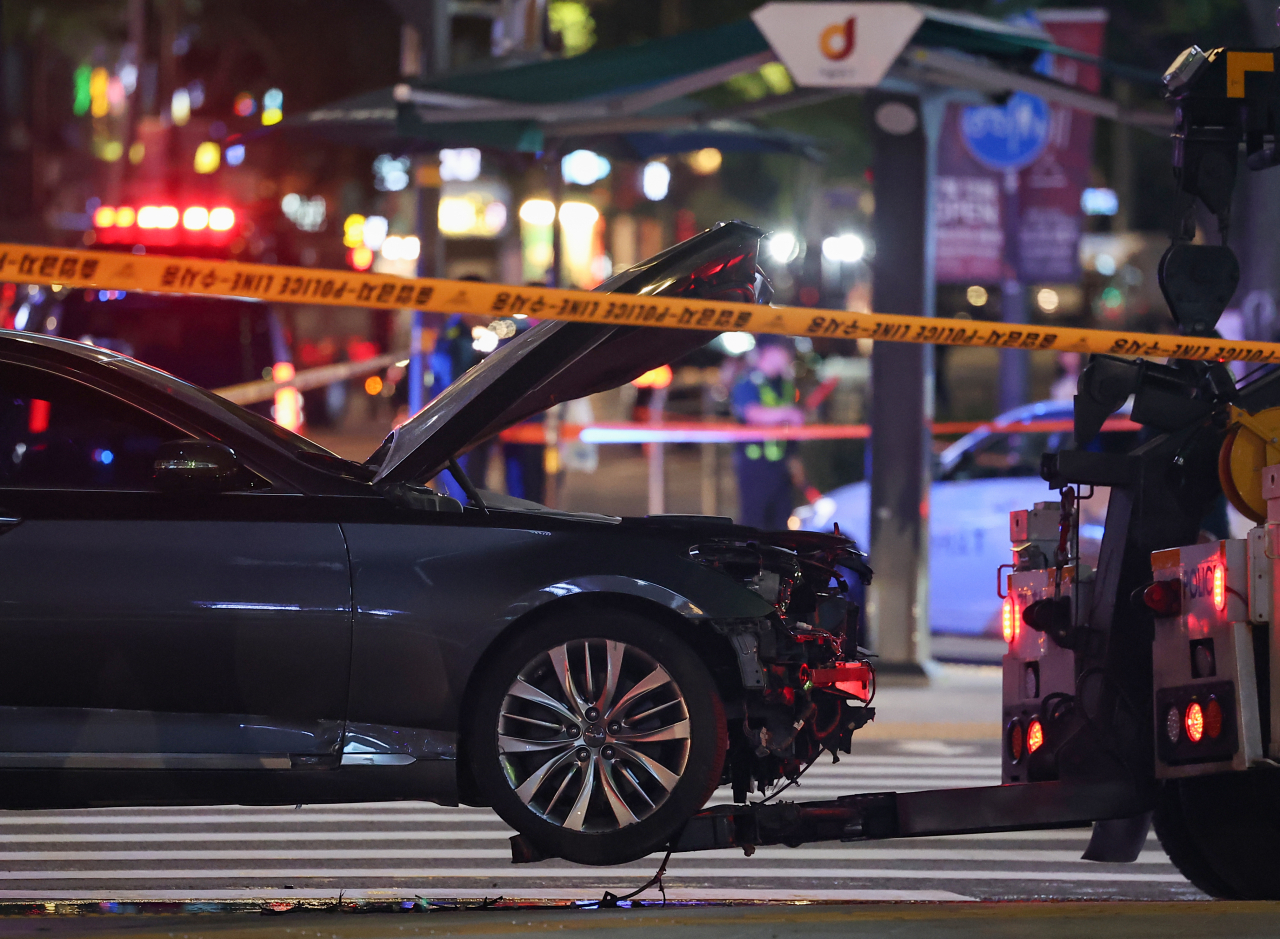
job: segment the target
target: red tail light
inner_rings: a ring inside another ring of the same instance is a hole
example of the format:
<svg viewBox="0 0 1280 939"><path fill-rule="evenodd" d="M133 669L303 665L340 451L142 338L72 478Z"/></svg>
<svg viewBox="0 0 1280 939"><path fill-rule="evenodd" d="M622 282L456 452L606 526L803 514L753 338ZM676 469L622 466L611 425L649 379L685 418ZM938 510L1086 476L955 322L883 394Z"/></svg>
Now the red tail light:
<svg viewBox="0 0 1280 939"><path fill-rule="evenodd" d="M1032 753L1039 749L1044 743L1044 733L1042 723L1037 719L1033 719L1029 724L1027 728L1026 739L1026 746L1028 753Z"/></svg>
<svg viewBox="0 0 1280 939"><path fill-rule="evenodd" d="M1203 708L1204 720L1204 732L1211 739L1217 739L1223 730L1223 712L1220 704L1216 698L1210 697Z"/></svg>
<svg viewBox="0 0 1280 939"><path fill-rule="evenodd" d="M1213 582L1213 602L1216 609L1222 611L1225 607L1226 595L1225 572L1225 566L1221 564L1214 565Z"/></svg>
<svg viewBox="0 0 1280 939"><path fill-rule="evenodd" d="M116 209L111 206L101 206L94 211L93 220L94 227L103 228L108 228L115 225L117 216Z"/></svg>
<svg viewBox="0 0 1280 939"><path fill-rule="evenodd" d="M1022 759L1025 745L1024 734L1021 722L1015 719L1009 725L1007 733L1007 742L1009 754L1012 762L1017 763Z"/></svg>
<svg viewBox="0 0 1280 939"><path fill-rule="evenodd" d="M1176 578L1171 580L1156 581L1150 585L1143 591L1142 598L1144 604L1154 612L1156 616L1165 617L1177 616L1181 611L1182 581Z"/></svg>
<svg viewBox="0 0 1280 939"><path fill-rule="evenodd" d="M1186 708L1184 722L1188 738L1194 743L1198 743L1203 737L1205 730L1204 712L1200 704L1193 700Z"/></svg>
<svg viewBox="0 0 1280 939"><path fill-rule="evenodd" d="M1008 643L1013 643L1018 636L1018 609L1013 594L1009 594L1004 598L1002 610L1002 633L1004 640Z"/></svg>

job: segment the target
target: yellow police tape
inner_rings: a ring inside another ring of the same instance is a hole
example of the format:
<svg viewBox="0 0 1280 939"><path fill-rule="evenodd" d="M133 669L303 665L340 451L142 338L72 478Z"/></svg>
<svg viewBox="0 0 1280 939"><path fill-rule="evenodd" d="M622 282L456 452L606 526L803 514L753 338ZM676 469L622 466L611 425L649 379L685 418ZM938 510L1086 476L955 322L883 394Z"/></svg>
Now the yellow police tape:
<svg viewBox="0 0 1280 939"><path fill-rule="evenodd" d="M594 323L950 345L1265 363L1280 361L1280 343L1241 341L1049 326L1012 326L1001 323L789 307L534 287L516 287L475 282L209 260L0 244L0 281L164 293L246 298L270 302L415 309L499 317L521 314L536 318Z"/></svg>

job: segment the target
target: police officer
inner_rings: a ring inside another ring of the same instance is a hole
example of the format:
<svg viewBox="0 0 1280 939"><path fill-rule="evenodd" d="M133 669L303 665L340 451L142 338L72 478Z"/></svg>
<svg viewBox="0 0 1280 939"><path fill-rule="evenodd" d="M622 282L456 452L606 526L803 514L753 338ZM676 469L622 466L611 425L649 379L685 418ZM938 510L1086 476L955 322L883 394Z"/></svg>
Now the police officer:
<svg viewBox="0 0 1280 939"><path fill-rule="evenodd" d="M793 507L793 486L803 487L803 470L794 441L765 440L738 443L735 453L735 467L738 481L741 523L769 530L785 529ZM735 417L744 424L758 426L803 424L804 418L794 377L795 353L792 341L783 337L761 336L751 356L751 369L733 386L732 404Z"/></svg>

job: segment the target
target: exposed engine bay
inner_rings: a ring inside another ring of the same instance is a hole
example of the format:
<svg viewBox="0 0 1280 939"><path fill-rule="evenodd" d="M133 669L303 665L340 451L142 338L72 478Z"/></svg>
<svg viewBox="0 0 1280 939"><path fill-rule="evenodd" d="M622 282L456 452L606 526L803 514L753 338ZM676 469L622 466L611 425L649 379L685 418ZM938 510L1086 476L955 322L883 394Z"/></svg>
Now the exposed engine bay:
<svg viewBox="0 0 1280 939"><path fill-rule="evenodd" d="M727 539L700 543L689 550L692 558L732 578L773 604L775 613L760 619L713 622L714 628L728 639L737 656L744 690L740 700L725 700L730 746L724 782L732 784L734 800L743 803L751 792L764 793L783 780L794 781L825 751L849 753L852 733L874 718L875 677L868 653L858 645L861 587L870 583L872 571L852 542L839 535L778 531L750 541Z"/></svg>

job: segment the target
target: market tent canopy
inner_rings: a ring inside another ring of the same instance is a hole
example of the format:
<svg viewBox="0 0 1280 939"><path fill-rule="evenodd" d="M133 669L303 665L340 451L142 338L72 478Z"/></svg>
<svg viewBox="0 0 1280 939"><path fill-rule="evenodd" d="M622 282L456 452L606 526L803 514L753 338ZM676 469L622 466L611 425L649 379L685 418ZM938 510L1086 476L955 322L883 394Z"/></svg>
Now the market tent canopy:
<svg viewBox="0 0 1280 939"><path fill-rule="evenodd" d="M549 138L592 131L593 123L616 128L622 119L639 117L661 103L701 91L777 60L777 50L756 25L772 6L782 15L793 15L788 4L767 4L748 19L621 48L589 52L575 57L454 74L397 85L395 91L404 135L424 135L426 125L484 121L532 122ZM1046 99L1120 121L1130 118L1114 102L1034 73L1031 66L1045 52L1083 59L1111 71L1121 70L1104 60L1055 45L1046 33L1035 27L1009 24L970 14L905 3L864 5L905 18L911 26L885 52L886 71L875 78L895 87L962 87L984 94L1028 90ZM800 91L792 102L798 105L833 89ZM822 4L833 11L857 10L862 4ZM1139 116L1138 123L1151 123L1156 117ZM1159 79L1143 72L1143 79Z"/></svg>
<svg viewBox="0 0 1280 939"><path fill-rule="evenodd" d="M705 108L693 99L678 98L622 120L567 123L546 128L532 120L456 121L433 123L418 122L394 100L392 88L357 95L289 118L264 133L299 133L337 143L363 146L391 153L410 153L448 147L477 147L513 151L536 152L545 149L550 138L565 149L584 145L613 157L642 159L710 147L727 152L756 151L800 154L817 160L819 152L811 138L776 128L765 128L743 119L727 115L709 119L704 116Z"/></svg>
<svg viewBox="0 0 1280 939"><path fill-rule="evenodd" d="M556 145L587 141L616 155L652 156L711 145L723 150L761 150L814 153L809 140L762 128L744 119L765 110L792 107L851 92L853 88L809 88L744 105L731 113L713 110L687 96L777 60L777 54L754 20L745 19L717 27L568 58L513 65L499 63L363 94L285 120L281 131L308 130L330 139L400 152L443 146L472 146L535 152ZM1112 101L1033 73L1032 65L1043 52L1067 55L1115 70L1111 63L1054 45L1047 34L1033 27L1008 24L971 14L903 3L868 5L907 16L911 26L885 54L885 69L875 81L887 88L909 91L930 87L963 88L983 96L1021 90L1099 116L1152 127L1169 124L1167 115L1127 111ZM823 4L831 9L858 9L859 4ZM787 7L769 3L754 14L758 19L772 7Z"/></svg>

